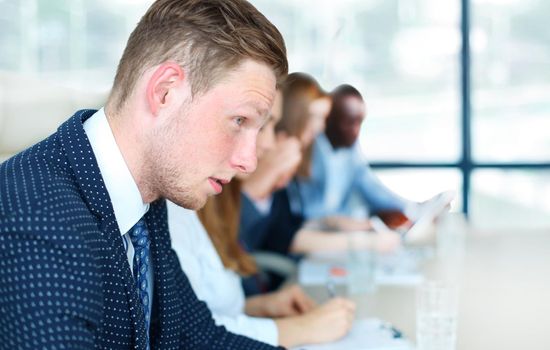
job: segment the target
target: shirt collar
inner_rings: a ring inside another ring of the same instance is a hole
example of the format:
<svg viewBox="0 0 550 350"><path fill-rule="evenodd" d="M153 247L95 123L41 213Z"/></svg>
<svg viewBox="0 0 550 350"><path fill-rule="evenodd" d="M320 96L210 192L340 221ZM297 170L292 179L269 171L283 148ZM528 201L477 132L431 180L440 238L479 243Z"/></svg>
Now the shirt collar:
<svg viewBox="0 0 550 350"><path fill-rule="evenodd" d="M149 210L149 204L144 203L136 183L129 170L116 142L103 108L100 108L95 114L85 121L83 126L92 148L108 193L111 200L116 220L120 231L122 235L128 232L143 216Z"/></svg>
<svg viewBox="0 0 550 350"><path fill-rule="evenodd" d="M349 154L350 153L361 153L359 143L358 141L354 142L350 147L345 147L333 148L328 138L325 133L321 133L316 139L315 141L318 147L324 151L330 154L345 153Z"/></svg>
<svg viewBox="0 0 550 350"><path fill-rule="evenodd" d="M317 137L315 141L319 147L324 148L322 149L328 150L332 149L332 146L329 141L328 138L324 132L321 132Z"/></svg>

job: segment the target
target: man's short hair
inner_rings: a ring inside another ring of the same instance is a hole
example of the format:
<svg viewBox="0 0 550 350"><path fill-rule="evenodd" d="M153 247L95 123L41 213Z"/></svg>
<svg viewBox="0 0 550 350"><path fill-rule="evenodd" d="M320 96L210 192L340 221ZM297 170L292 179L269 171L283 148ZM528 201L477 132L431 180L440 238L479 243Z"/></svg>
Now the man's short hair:
<svg viewBox="0 0 550 350"><path fill-rule="evenodd" d="M114 111L119 111L132 93L139 78L147 69L168 61L174 61L184 69L190 82L193 95L206 91L222 78L231 69L236 67L245 59L251 59L266 64L273 69L278 82L287 74L288 68L285 45L282 36L275 26L268 20L252 5L244 0L157 0L148 10L130 36L119 64L109 102Z"/></svg>
<svg viewBox="0 0 550 350"><path fill-rule="evenodd" d="M332 96L334 100L338 100L344 97L351 96L357 97L362 100L363 100L363 98L360 92L354 87L348 84L342 84L337 87L331 92L331 96Z"/></svg>
<svg viewBox="0 0 550 350"><path fill-rule="evenodd" d="M342 110L344 107L344 99L347 97L355 97L364 102L362 95L356 88L351 85L347 84L342 84L335 88L330 94L332 98L332 107L328 115L326 123L326 130L331 127L331 123L335 120L339 120L342 115Z"/></svg>

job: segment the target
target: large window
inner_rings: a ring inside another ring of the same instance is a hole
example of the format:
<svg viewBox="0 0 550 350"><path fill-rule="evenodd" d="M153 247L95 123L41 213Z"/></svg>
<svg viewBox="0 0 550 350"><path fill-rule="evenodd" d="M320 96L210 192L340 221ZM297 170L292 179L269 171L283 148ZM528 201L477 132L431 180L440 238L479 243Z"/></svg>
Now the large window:
<svg viewBox="0 0 550 350"><path fill-rule="evenodd" d="M472 220L482 226L499 227L550 227L549 183L550 157L550 69L550 35L546 27L546 16L550 11L550 3L542 0L518 1L474 0L472 7L472 21L470 29L472 60L472 90L471 147L474 169L470 194Z"/></svg>
<svg viewBox="0 0 550 350"><path fill-rule="evenodd" d="M518 1L474 0L471 31L475 39L472 45L472 80L473 84L472 145L474 159L478 162L548 162L550 157L550 32L547 28L547 18L550 13L550 2L541 0Z"/></svg>
<svg viewBox="0 0 550 350"><path fill-rule="evenodd" d="M460 125L459 68L458 55L460 51L459 3L452 6L437 0L408 1L398 0L375 1L351 0L342 2L326 1L287 1L253 0L255 4L271 17L283 34L287 42L292 71L305 71L317 77L326 89L331 90L339 84L349 83L357 87L364 95L368 108L368 115L360 138L364 150L371 161L435 161L456 162L460 155L460 134L456 132Z"/></svg>
<svg viewBox="0 0 550 350"><path fill-rule="evenodd" d="M0 70L14 71L26 75L38 76L57 84L88 89L105 90L110 87L120 57L129 34L152 0L98 0L94 1L82 0L0 0L0 44L2 55L0 55Z"/></svg>
<svg viewBox="0 0 550 350"><path fill-rule="evenodd" d="M480 226L487 228L520 228L527 227L531 228L550 227L550 169L544 170L483 169L474 171L471 192L471 219Z"/></svg>
<svg viewBox="0 0 550 350"><path fill-rule="evenodd" d="M352 84L362 92L367 104L368 114L360 136L360 143L369 160L376 166L379 162L457 164L460 159L460 70L458 57L460 52L460 3L444 4L437 0L408 1L398 0L376 1L350 0L342 2L326 1L285 1L253 0L252 2L273 20L287 41L291 71L303 71L314 75L328 91L343 83ZM395 170L377 171L382 181L400 194L411 199L424 200L441 190L454 189L459 194L454 209L462 210L462 178L456 169L425 168L417 170Z"/></svg>
<svg viewBox="0 0 550 350"><path fill-rule="evenodd" d="M351 83L362 92L367 102L368 114L360 138L362 148L383 181L403 196L422 201L440 190L454 189L460 193L454 210L467 210L474 224L486 227L507 226L538 227L550 225L550 210L546 182L550 168L550 34L546 27L546 17L550 12L550 2L542 0L342 0L251 0L282 32L287 43L291 71L304 71L316 76L326 90L330 90L342 83ZM128 35L152 0L0 0L0 69L38 76L57 83L89 89L108 89Z"/></svg>
<svg viewBox="0 0 550 350"><path fill-rule="evenodd" d="M291 68L312 73L329 89L342 82L354 84L364 93L368 107L368 114L361 137L362 147L383 181L399 193L418 201L442 189L456 189L463 194L454 208L468 210L473 224L484 227L546 227L550 225L550 206L545 201L546 168L550 168L550 52L550 36L545 28L545 15L550 13L550 3L539 0L522 1L472 0L453 1L419 0L320 2L278 2L256 0L266 14L285 14L280 26L289 43Z"/></svg>
<svg viewBox="0 0 550 350"><path fill-rule="evenodd" d="M351 83L360 89L367 101L368 115L360 139L362 147L383 181L397 192L412 199L421 200L442 189L454 189L461 193L453 209L467 210L474 225L486 227L549 227L550 207L545 201L546 189L542 184L550 167L550 51L550 34L545 28L545 15L550 13L550 3L539 0L466 0L444 1L431 0L343 1L280 1L256 0L252 1L277 23L288 42L292 69L313 73L328 90L341 83Z"/></svg>

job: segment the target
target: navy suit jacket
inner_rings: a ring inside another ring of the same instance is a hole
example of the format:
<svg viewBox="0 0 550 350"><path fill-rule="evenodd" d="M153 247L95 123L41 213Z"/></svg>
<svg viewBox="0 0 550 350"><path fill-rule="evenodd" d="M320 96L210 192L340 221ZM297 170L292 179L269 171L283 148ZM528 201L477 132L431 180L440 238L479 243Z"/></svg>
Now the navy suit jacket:
<svg viewBox="0 0 550 350"><path fill-rule="evenodd" d="M272 202L269 213L265 214L260 213L250 198L243 194L241 197L241 208L240 217L239 238L249 252L262 251L272 252L284 255L289 255L291 244L297 232L302 226L304 222L303 216L292 212L287 187L275 192L272 198Z"/></svg>
<svg viewBox="0 0 550 350"><path fill-rule="evenodd" d="M60 127L57 132L45 140L0 164L0 349L145 349L145 324L141 305L111 203L92 150L81 124L96 111L87 110L78 112ZM271 346L229 333L222 327L216 326L206 305L197 299L171 247L167 223L165 200L160 200L152 204L145 218L151 237L151 251L154 267L154 291L150 333L151 349L273 349Z"/></svg>
<svg viewBox="0 0 550 350"><path fill-rule="evenodd" d="M274 192L269 213L263 214L259 212L256 206L248 196L244 194L241 195L241 204L239 234L239 238L244 247L250 252L263 251L275 253L289 257L293 259L297 259L301 256L295 255L290 253L290 247L295 236L298 231L302 226L304 220L302 216L293 212L291 203L288 196L289 187ZM242 285L246 296L251 296L271 291L278 289L285 280L286 276L283 276L272 271L261 271L261 273L242 279ZM288 186L294 186L293 182Z"/></svg>

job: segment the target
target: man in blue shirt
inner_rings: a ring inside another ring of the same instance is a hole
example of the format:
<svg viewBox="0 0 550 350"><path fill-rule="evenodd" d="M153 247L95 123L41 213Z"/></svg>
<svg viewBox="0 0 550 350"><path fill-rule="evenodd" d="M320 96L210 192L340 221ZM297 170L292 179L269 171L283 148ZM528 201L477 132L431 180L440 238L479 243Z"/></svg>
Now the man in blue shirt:
<svg viewBox="0 0 550 350"><path fill-rule="evenodd" d="M310 220L329 218L338 218L337 228L342 226L368 229L369 223L363 219L371 215L378 214L392 227L400 226L408 221L405 213L409 214L415 210L416 203L406 200L389 190L373 173L362 153L357 141L362 123L366 114L366 106L359 91L350 85L341 85L332 92L333 103L332 108L327 118L325 133L317 137L314 143L311 177L307 178L298 178L299 194L302 205L304 217ZM357 226L350 223L354 220L342 220L346 218L357 218ZM334 221L328 220L329 225Z"/></svg>

